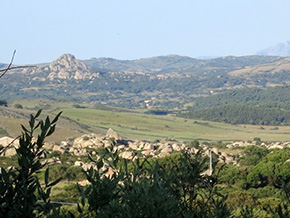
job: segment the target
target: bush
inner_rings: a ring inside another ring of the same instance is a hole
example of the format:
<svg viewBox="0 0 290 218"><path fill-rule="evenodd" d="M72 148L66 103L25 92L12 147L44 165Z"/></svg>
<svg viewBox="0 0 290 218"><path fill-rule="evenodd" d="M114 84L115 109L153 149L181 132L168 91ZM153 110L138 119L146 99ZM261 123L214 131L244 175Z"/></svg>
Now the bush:
<svg viewBox="0 0 290 218"><path fill-rule="evenodd" d="M73 104L73 107L76 108L87 108L84 106L82 106L78 104Z"/></svg>
<svg viewBox="0 0 290 218"><path fill-rule="evenodd" d="M172 160L175 164L170 164L170 166L160 165L157 160L143 159L130 162L124 159L121 165L117 151L113 152L113 147L110 151L106 148L107 158L95 161L97 170L92 168L84 172L87 178L91 183L88 187L84 188L79 187L82 196L81 205L78 206L78 211L83 215L99 217L157 217L229 217L230 213L225 204L225 198L216 190L217 180L217 173L212 176L201 175L206 169L206 159L202 157L200 153L194 156L190 153L186 151L174 156ZM106 161L113 169L110 176L105 176L106 171L102 170ZM88 206L89 213L84 212ZM129 162L132 168L128 169Z"/></svg>
<svg viewBox="0 0 290 218"><path fill-rule="evenodd" d="M45 121L36 121L42 111L38 111L36 115L31 115L28 128L22 125L23 132L19 139L19 146L16 150L18 162L18 166L5 170L4 168L0 168L0 217L31 217L42 216L45 214L49 213L52 208L49 197L50 197L51 188L60 181L60 178L52 182L49 181L49 169L47 168L45 172L44 185L41 185L37 176L35 175L45 166L40 163L40 158L44 151L43 146L45 138L53 133L60 113L56 116L54 120L51 122L48 116ZM38 137L34 141L34 132L39 130ZM39 205L39 201L44 202Z"/></svg>
<svg viewBox="0 0 290 218"><path fill-rule="evenodd" d="M8 105L7 101L5 100L1 100L0 98L0 106L2 106L7 107Z"/></svg>
<svg viewBox="0 0 290 218"><path fill-rule="evenodd" d="M149 110L145 112L145 114L160 115L167 115L168 113L168 111L166 110L160 110L156 109L158 110Z"/></svg>
<svg viewBox="0 0 290 218"><path fill-rule="evenodd" d="M89 137L88 136L84 136L83 139L85 141L89 140Z"/></svg>
<svg viewBox="0 0 290 218"><path fill-rule="evenodd" d="M199 141L195 140L194 140L190 142L189 147L192 148L192 147L198 149L200 144Z"/></svg>
<svg viewBox="0 0 290 218"><path fill-rule="evenodd" d="M21 109L23 109L23 106L21 104L17 103L18 104L14 104L14 108Z"/></svg>

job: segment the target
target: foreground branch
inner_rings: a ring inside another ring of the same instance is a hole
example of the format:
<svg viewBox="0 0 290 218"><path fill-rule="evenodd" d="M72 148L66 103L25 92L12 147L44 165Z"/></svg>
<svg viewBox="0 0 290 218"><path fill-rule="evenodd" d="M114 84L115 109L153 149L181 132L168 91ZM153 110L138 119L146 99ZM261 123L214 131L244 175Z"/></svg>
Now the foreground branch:
<svg viewBox="0 0 290 218"><path fill-rule="evenodd" d="M5 69L0 69L0 72L4 72L0 75L0 79L1 78L10 70L24 68L35 67L37 66L18 66L12 67L12 66L16 52L16 50L14 50L11 60L7 68Z"/></svg>

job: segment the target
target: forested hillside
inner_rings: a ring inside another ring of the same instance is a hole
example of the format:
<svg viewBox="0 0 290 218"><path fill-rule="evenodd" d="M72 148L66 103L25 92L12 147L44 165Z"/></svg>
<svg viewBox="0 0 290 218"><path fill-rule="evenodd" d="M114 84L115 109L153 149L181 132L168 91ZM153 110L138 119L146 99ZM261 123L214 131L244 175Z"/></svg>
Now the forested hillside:
<svg viewBox="0 0 290 218"><path fill-rule="evenodd" d="M235 124L248 124L271 125L290 125L290 86L284 86L282 87L275 87L266 89L256 88L252 88L231 90L222 94L196 99L194 106L188 108L188 112L180 114L180 116L191 118L197 118L220 122L225 122Z"/></svg>

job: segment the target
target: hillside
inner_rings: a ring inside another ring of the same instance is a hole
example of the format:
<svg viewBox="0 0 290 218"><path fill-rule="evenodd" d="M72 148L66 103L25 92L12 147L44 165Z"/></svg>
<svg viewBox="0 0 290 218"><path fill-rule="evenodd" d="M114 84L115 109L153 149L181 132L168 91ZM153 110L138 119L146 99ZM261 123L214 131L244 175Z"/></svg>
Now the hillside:
<svg viewBox="0 0 290 218"><path fill-rule="evenodd" d="M197 66L201 66L203 63L203 61L193 58L175 55L170 55L166 56L162 56L149 58L145 58L134 60L118 60L110 58L95 58L88 60L83 60L92 70L115 71L122 71L139 72L152 74L161 73L169 73L180 72L192 67Z"/></svg>
<svg viewBox="0 0 290 218"><path fill-rule="evenodd" d="M290 125L290 86L283 86L281 87L271 87L266 89L254 88L239 89L227 91L225 93L208 97L200 98L196 99L192 107L188 107L188 111L180 114L180 116L188 118L196 118L220 122L225 122L235 124L247 124L270 125Z"/></svg>
<svg viewBox="0 0 290 218"><path fill-rule="evenodd" d="M252 66L269 63L272 63L280 59L279 57L250 56L240 57L235 57L231 56L225 57L206 60L201 60L183 56L173 55L166 56L161 56L149 58L145 58L136 60L129 60L125 61L108 58L95 58L88 60L83 60L92 70L115 71L126 71L147 73L154 74L160 74L175 73L184 74L182 73L195 74L204 73L208 71L215 70L220 68L226 72L242 68L246 66Z"/></svg>
<svg viewBox="0 0 290 218"><path fill-rule="evenodd" d="M213 93L222 93L226 90L244 87L264 87L284 85L289 83L290 58L267 56L225 57L206 60L200 60L181 56L173 55L126 61L117 60L108 58L97 58L82 61L69 54L64 54L51 63L38 65L33 68L29 68L9 72L0 82L0 99L8 100L42 98L97 103L121 107L147 108L154 107L181 108L190 103L200 96L207 96Z"/></svg>

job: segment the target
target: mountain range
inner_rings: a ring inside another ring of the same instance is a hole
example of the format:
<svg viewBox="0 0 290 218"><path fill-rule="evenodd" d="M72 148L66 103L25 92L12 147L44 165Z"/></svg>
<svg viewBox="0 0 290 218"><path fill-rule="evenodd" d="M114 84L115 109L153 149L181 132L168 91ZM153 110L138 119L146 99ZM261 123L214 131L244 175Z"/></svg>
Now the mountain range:
<svg viewBox="0 0 290 218"><path fill-rule="evenodd" d="M198 97L218 94L230 89L253 87L265 88L275 86L283 86L289 84L290 57L268 56L261 56L257 55L238 57L231 56L205 60L175 55L163 56L133 60L118 60L110 58L95 58L87 60L80 60L69 54L64 54L54 61L46 64L40 64L35 67L15 70L8 73L0 80L0 98L9 101L30 98L46 98L103 104L125 107L152 107L181 108L195 101Z"/></svg>

